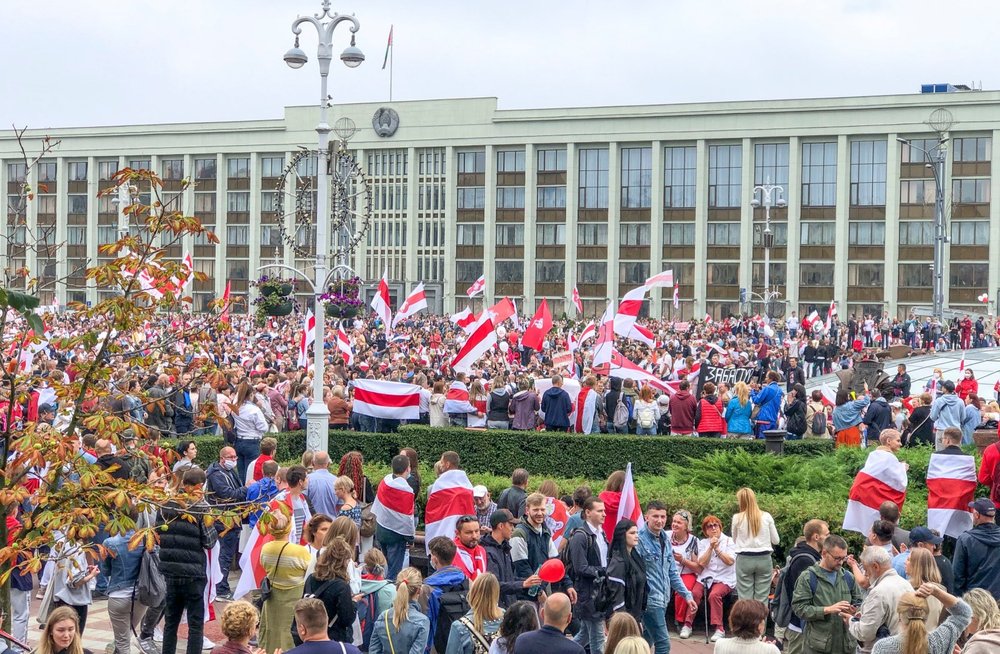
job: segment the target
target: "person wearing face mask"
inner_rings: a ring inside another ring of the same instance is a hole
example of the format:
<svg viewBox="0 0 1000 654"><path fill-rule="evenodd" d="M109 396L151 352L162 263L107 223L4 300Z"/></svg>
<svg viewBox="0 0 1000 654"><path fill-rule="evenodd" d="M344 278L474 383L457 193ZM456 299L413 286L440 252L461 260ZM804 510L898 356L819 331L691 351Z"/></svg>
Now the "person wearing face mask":
<svg viewBox="0 0 1000 654"><path fill-rule="evenodd" d="M940 368L935 368L931 377L925 384L925 392L929 393L932 397L932 399L941 395L943 391L941 384L943 373Z"/></svg>
<svg viewBox="0 0 1000 654"><path fill-rule="evenodd" d="M241 484L235 471L238 459L235 449L227 446L220 450L218 461L212 463L206 471L207 481L206 498L211 505L229 505L247 500L248 487ZM219 561L223 579L216 586L217 596L221 599L228 599L232 597L228 579L230 568L238 546L240 537L240 529L238 524L223 534L225 528L221 523L217 523L220 548Z"/></svg>
<svg viewBox="0 0 1000 654"><path fill-rule="evenodd" d="M959 398L964 402L969 395L974 394L978 394L979 387L978 382L975 378L973 370L969 369L965 369L962 377L956 385L955 391Z"/></svg>

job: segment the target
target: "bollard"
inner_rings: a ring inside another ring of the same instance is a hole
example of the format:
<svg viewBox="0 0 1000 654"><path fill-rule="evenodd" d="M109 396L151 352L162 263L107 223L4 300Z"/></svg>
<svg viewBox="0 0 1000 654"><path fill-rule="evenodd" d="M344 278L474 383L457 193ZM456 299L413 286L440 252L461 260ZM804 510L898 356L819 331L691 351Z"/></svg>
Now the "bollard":
<svg viewBox="0 0 1000 654"><path fill-rule="evenodd" d="M765 443L765 451L770 454L783 455L783 448L787 431L776 428L775 430L767 430L763 431Z"/></svg>

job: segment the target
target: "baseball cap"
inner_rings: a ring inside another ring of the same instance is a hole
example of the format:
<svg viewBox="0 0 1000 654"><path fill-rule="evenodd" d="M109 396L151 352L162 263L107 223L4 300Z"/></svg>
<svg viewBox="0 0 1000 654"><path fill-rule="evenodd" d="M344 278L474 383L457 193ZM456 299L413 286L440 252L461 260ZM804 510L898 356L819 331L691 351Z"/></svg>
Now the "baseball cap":
<svg viewBox="0 0 1000 654"><path fill-rule="evenodd" d="M922 526L918 526L911 529L909 536L910 545L914 545L918 543L931 543L935 545L942 544L943 538L939 536L935 536L933 532L928 527Z"/></svg>
<svg viewBox="0 0 1000 654"><path fill-rule="evenodd" d="M491 514L490 521L491 528L495 528L501 524L508 522L512 522L515 520L512 514L507 509L498 509Z"/></svg>
<svg viewBox="0 0 1000 654"><path fill-rule="evenodd" d="M970 502L968 506L983 515L990 516L995 515L996 509L992 501L988 498L982 497L984 498L978 498L972 502Z"/></svg>
<svg viewBox="0 0 1000 654"><path fill-rule="evenodd" d="M484 485L476 485L473 489L473 496L477 498L483 497L487 494L488 490Z"/></svg>

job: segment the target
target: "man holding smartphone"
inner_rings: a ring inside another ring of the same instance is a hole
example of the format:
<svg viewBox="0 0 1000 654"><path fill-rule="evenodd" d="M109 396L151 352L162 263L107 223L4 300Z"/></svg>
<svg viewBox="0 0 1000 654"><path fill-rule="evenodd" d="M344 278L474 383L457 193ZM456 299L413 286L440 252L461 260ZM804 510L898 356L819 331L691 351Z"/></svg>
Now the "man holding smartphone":
<svg viewBox="0 0 1000 654"><path fill-rule="evenodd" d="M839 536L831 535L824 541L820 561L801 574L796 582L792 600L793 611L803 622L804 652L829 654L852 654L857 649L857 640L848 630L845 618L853 617L862 600L862 594L851 574L842 569L848 554L846 541Z"/></svg>

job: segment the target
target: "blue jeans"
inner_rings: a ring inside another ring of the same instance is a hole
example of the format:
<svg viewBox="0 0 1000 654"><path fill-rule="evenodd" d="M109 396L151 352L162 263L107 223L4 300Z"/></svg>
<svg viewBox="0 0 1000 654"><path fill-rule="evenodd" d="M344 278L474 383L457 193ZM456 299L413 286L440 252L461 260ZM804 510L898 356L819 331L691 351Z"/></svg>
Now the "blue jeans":
<svg viewBox="0 0 1000 654"><path fill-rule="evenodd" d="M573 639L576 643L584 647L589 643L590 649L590 654L603 654L605 642L604 620L600 618L591 620L587 620L580 618L580 629Z"/></svg>
<svg viewBox="0 0 1000 654"><path fill-rule="evenodd" d="M668 654L670 650L670 639L665 617L666 607L648 606L647 607L642 617L642 623L644 627L644 637L653 649L653 654Z"/></svg>
<svg viewBox="0 0 1000 654"><path fill-rule="evenodd" d="M395 579L399 572L401 571L405 556L407 545L406 541L399 542L381 546L387 561L386 579Z"/></svg>
<svg viewBox="0 0 1000 654"><path fill-rule="evenodd" d="M240 528L238 525L230 530L223 536L220 532L225 528L219 525L218 530L220 531L219 542L220 546L219 561L222 579L216 586L216 591L218 595L227 594L231 591L229 583L229 575L234 557L238 548L240 537Z"/></svg>
<svg viewBox="0 0 1000 654"><path fill-rule="evenodd" d="M657 435L656 425L652 426L654 427L646 428L637 425L636 435Z"/></svg>
<svg viewBox="0 0 1000 654"><path fill-rule="evenodd" d="M377 420L374 416L359 415L359 425L360 431L368 433L375 433L377 429Z"/></svg>
<svg viewBox="0 0 1000 654"><path fill-rule="evenodd" d="M242 439L238 438L235 443L234 448L238 456L237 465L237 474L241 483L245 483L247 468L250 462L260 456L260 439Z"/></svg>

